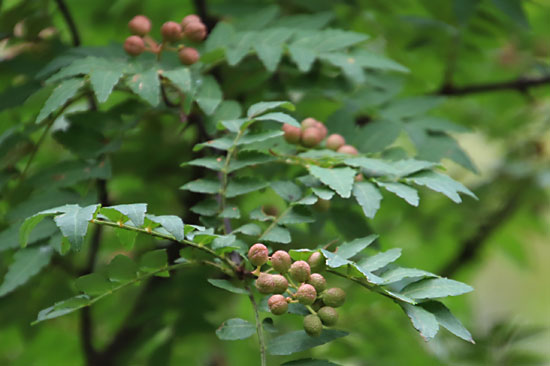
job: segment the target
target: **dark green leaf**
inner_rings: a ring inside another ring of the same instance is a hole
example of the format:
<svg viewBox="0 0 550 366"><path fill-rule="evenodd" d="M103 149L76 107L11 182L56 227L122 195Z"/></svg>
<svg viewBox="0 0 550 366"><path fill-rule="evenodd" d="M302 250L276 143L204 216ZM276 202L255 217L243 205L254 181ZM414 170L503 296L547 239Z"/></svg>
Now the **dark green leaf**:
<svg viewBox="0 0 550 366"><path fill-rule="evenodd" d="M104 276L97 273L92 273L78 278L75 282L77 289L91 296L100 295L111 290L113 285Z"/></svg>
<svg viewBox="0 0 550 366"><path fill-rule="evenodd" d="M180 187L180 189L187 190L194 192L200 193L213 194L218 193L221 187L219 180L197 179L186 184Z"/></svg>
<svg viewBox="0 0 550 366"><path fill-rule="evenodd" d="M379 191L372 183L368 182L355 182L353 189L353 193L357 201L361 206L365 215L369 218L373 218L380 207L380 201L382 200L382 196Z"/></svg>
<svg viewBox="0 0 550 366"><path fill-rule="evenodd" d="M270 231L260 237L261 240L264 240L278 243L287 244L291 242L291 239L290 232L286 229L280 226L274 226Z"/></svg>
<svg viewBox="0 0 550 366"><path fill-rule="evenodd" d="M40 311L36 320L31 324L34 325L43 321L59 317L73 312L89 305L91 299L86 295L79 295L74 297L54 304L54 306L49 307Z"/></svg>
<svg viewBox="0 0 550 366"><path fill-rule="evenodd" d="M127 83L131 90L140 97L154 107L158 105L160 100L160 82L158 74L158 71L156 67L152 67L142 72L132 75L128 77Z"/></svg>
<svg viewBox="0 0 550 366"><path fill-rule="evenodd" d="M370 272L373 272L380 269L388 264L393 262L398 259L401 255L401 248L394 248L385 252L379 253L373 256L367 258L361 261L358 265L363 269Z"/></svg>
<svg viewBox="0 0 550 366"><path fill-rule="evenodd" d="M461 323L450 311L446 306L439 302L435 301L431 301L420 304L422 307L431 313L435 316L439 324L457 336L471 343L475 343L470 333Z"/></svg>
<svg viewBox="0 0 550 366"><path fill-rule="evenodd" d="M350 168L331 168L333 169L323 168L313 165L308 168L310 173L317 178L323 183L331 188L343 198L350 198L356 172L356 171Z"/></svg>
<svg viewBox="0 0 550 366"><path fill-rule="evenodd" d="M389 182L377 182L378 185L393 193L402 198L408 203L413 206L417 207L419 203L419 198L418 193L415 189L411 187L401 183Z"/></svg>
<svg viewBox="0 0 550 366"><path fill-rule="evenodd" d="M324 329L322 334L318 337L312 337L308 335L303 330L291 332L272 339L268 344L268 352L272 355L288 355L310 349L348 335L346 332L332 329Z"/></svg>
<svg viewBox="0 0 550 366"><path fill-rule="evenodd" d="M208 279L208 282L214 286L225 290L236 294L242 294L247 295L248 293L245 289L236 286L231 283L230 281L221 279Z"/></svg>
<svg viewBox="0 0 550 366"><path fill-rule="evenodd" d="M242 177L244 178L236 178L230 181L227 186L226 195L227 199L248 193L262 189L268 186L268 183L260 181L256 178ZM210 191L206 193L211 193Z"/></svg>
<svg viewBox="0 0 550 366"><path fill-rule="evenodd" d="M256 331L255 326L247 321L239 318L234 318L226 321L216 330L216 334L219 339L224 340L238 340L245 339L253 335Z"/></svg>
<svg viewBox="0 0 550 366"><path fill-rule="evenodd" d="M402 302L398 302L410 319L414 327L419 331L421 336L427 341L433 338L437 333L439 329L439 325L437 320L435 316L431 313L421 307Z"/></svg>
<svg viewBox="0 0 550 366"><path fill-rule="evenodd" d="M344 259L348 259L354 256L360 252L374 242L378 237L375 233L366 237L356 239L350 242L343 243L342 245L338 246L337 252L338 256Z"/></svg>
<svg viewBox="0 0 550 366"><path fill-rule="evenodd" d="M281 197L286 201L291 202L301 199L302 193L300 187L293 183L288 181L275 181L270 184L270 187Z"/></svg>
<svg viewBox="0 0 550 366"><path fill-rule="evenodd" d="M71 99L84 84L82 79L75 78L62 81L53 91L40 111L36 120L37 123L40 122L46 118L53 112L62 106Z"/></svg>
<svg viewBox="0 0 550 366"><path fill-rule="evenodd" d="M4 296L25 283L32 277L38 273L49 264L53 251L50 247L45 246L43 247L36 247L21 249L14 256L13 261L8 268L8 270L0 287L0 297Z"/></svg>
<svg viewBox="0 0 550 366"><path fill-rule="evenodd" d="M291 102L285 101L273 101L271 102L260 102L253 105L248 108L247 115L249 119L251 119L256 117L266 112L277 108L281 108L289 110L294 112L295 108Z"/></svg>
<svg viewBox="0 0 550 366"><path fill-rule="evenodd" d="M146 272L154 272L162 269L168 265L167 253L165 249L160 249L145 253L141 258L139 268Z"/></svg>
<svg viewBox="0 0 550 366"><path fill-rule="evenodd" d="M162 75L168 79L178 88L185 93L191 93L193 88L193 82L190 71L188 67L180 67L180 68L168 71L163 72Z"/></svg>
<svg viewBox="0 0 550 366"><path fill-rule="evenodd" d="M434 278L430 279L426 279L415 282L405 287L401 292L405 295L416 300L421 299L438 298L450 296L456 296L473 291L472 287L461 282L460 282L445 278Z"/></svg>
<svg viewBox="0 0 550 366"><path fill-rule="evenodd" d="M109 264L107 267L108 276L111 281L116 282L127 282L133 280L137 277L138 267L134 261L128 257L123 255L117 255Z"/></svg>
<svg viewBox="0 0 550 366"><path fill-rule="evenodd" d="M221 89L219 85L215 79L211 76L205 76L200 82L200 88L197 94L196 99L198 104L205 114L209 115L213 114L216 109L220 104L222 100L223 96Z"/></svg>
<svg viewBox="0 0 550 366"><path fill-rule="evenodd" d="M180 241L184 239L184 224L181 218L177 216L173 215L162 215L164 216L147 215L148 219L159 224L167 231L177 239L175 240L180 240Z"/></svg>
<svg viewBox="0 0 550 366"><path fill-rule="evenodd" d="M458 193L463 193L477 199L474 193L460 183L445 175L438 173L429 171L419 173L407 179L407 181L420 185L428 187L430 189L443 194L450 198L453 202L460 203L462 200Z"/></svg>
<svg viewBox="0 0 550 366"><path fill-rule="evenodd" d="M307 359L303 359L286 362L280 366L338 366L340 365L334 363L327 360L320 360L308 358Z"/></svg>

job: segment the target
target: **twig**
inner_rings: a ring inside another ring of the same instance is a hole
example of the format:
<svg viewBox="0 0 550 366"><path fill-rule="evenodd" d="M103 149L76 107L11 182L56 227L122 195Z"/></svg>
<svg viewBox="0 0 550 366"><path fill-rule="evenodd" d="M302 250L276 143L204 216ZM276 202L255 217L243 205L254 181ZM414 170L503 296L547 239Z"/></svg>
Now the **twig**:
<svg viewBox="0 0 550 366"><path fill-rule="evenodd" d="M63 0L55 0L58 7L69 28L72 38L72 43L74 47L78 47L81 43L79 33L73 18L67 6Z"/></svg>
<svg viewBox="0 0 550 366"><path fill-rule="evenodd" d="M263 334L263 327L260 319L258 307L254 298L254 296L248 285L249 284L245 284L245 288L248 292L249 298L254 310L256 326L259 342L260 348L261 366L266 366L267 364L266 353L266 349L265 342Z"/></svg>

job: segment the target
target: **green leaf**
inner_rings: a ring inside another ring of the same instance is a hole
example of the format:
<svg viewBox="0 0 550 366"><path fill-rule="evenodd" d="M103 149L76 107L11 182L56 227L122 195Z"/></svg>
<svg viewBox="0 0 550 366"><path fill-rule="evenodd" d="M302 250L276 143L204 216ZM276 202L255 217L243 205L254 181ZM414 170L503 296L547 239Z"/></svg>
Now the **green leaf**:
<svg viewBox="0 0 550 366"><path fill-rule="evenodd" d="M134 247L135 241L138 233L135 231L128 230L122 229L118 229L120 230L116 230L116 235L124 249L129 251L133 249Z"/></svg>
<svg viewBox="0 0 550 366"><path fill-rule="evenodd" d="M280 366L338 366L340 365L334 363L327 360L322 360L307 358L308 359L303 359L286 362Z"/></svg>
<svg viewBox="0 0 550 366"><path fill-rule="evenodd" d="M209 115L213 114L222 101L223 95L220 87L216 80L211 76L205 76L200 82L200 88L197 94L196 99L199 106L204 112L205 114Z"/></svg>
<svg viewBox="0 0 550 366"><path fill-rule="evenodd" d="M450 198L453 202L459 203L462 201L458 192L466 194L476 199L477 199L476 195L460 183L445 175L430 171L419 173L407 179L406 182L412 182L419 185L425 186L430 189L441 193Z"/></svg>
<svg viewBox="0 0 550 366"><path fill-rule="evenodd" d="M291 242L291 239L290 232L286 229L280 226L274 226L270 231L260 237L261 240L264 240L278 243L287 244Z"/></svg>
<svg viewBox="0 0 550 366"><path fill-rule="evenodd" d="M305 209L300 206L296 206L298 207L294 207L284 215L279 218L279 224L286 225L305 223L311 223L315 222L315 218L310 214L309 210Z"/></svg>
<svg viewBox="0 0 550 366"><path fill-rule="evenodd" d="M214 216L218 213L219 209L219 203L214 199L208 199L200 202L193 206L190 210L193 212L203 216Z"/></svg>
<svg viewBox="0 0 550 366"><path fill-rule="evenodd" d="M401 183L389 182L380 182L376 181L377 185L380 186L402 198L408 203L413 206L417 207L419 203L419 196L417 190L406 185Z"/></svg>
<svg viewBox="0 0 550 366"><path fill-rule="evenodd" d="M322 333L319 337L312 337L308 335L303 330L291 332L272 339L268 344L268 352L272 355L288 355L310 349L348 335L347 332L331 329L324 329Z"/></svg>
<svg viewBox="0 0 550 366"><path fill-rule="evenodd" d="M139 266L140 270L142 270L149 273L154 272L160 270L168 265L168 261L167 254L165 249L161 249L157 250L154 250L146 253L141 257Z"/></svg>
<svg viewBox="0 0 550 366"><path fill-rule="evenodd" d="M171 234L178 240L180 241L184 239L184 224L181 218L177 216L173 215L162 215L164 216L147 215L148 219L159 224L167 231Z"/></svg>
<svg viewBox="0 0 550 366"><path fill-rule="evenodd" d="M400 292L404 295L416 300L423 299L439 298L443 297L459 295L473 291L472 287L461 282L445 278L432 278L418 281L408 285Z"/></svg>
<svg viewBox="0 0 550 366"><path fill-rule="evenodd" d="M439 325L437 320L435 316L431 313L421 307L402 302L399 302L399 304L403 309L407 315L410 319L415 329L419 331L421 336L427 341L433 338L437 333L439 329Z"/></svg>
<svg viewBox="0 0 550 366"><path fill-rule="evenodd" d="M398 120L423 114L432 109L440 105L445 99L444 97L434 96L420 96L416 97L412 97L395 100L379 111L381 116L390 120Z"/></svg>
<svg viewBox="0 0 550 366"><path fill-rule="evenodd" d="M197 179L186 184L180 187L180 189L187 190L193 192L209 194L213 194L218 193L221 187L219 180Z"/></svg>
<svg viewBox="0 0 550 366"><path fill-rule="evenodd" d="M268 113L255 118L256 120L263 121L273 121L292 125L296 127L300 127L301 126L299 122L291 116L285 113L277 112L271 112L273 113Z"/></svg>
<svg viewBox="0 0 550 366"><path fill-rule="evenodd" d="M242 226L234 230L233 233L240 233L251 236L257 236L261 235L261 229L258 225L251 223Z"/></svg>
<svg viewBox="0 0 550 366"><path fill-rule="evenodd" d="M352 262L346 259L341 257L337 254L326 250L325 249L321 249L321 253L323 254L326 259L326 265L331 268L338 268L352 263Z"/></svg>
<svg viewBox="0 0 550 366"><path fill-rule="evenodd" d="M475 344L475 343L470 333L454 315L450 311L445 305L439 302L435 301L431 301L420 304L422 307L431 313L435 316L439 324L448 330L455 335L471 343Z"/></svg>
<svg viewBox="0 0 550 366"><path fill-rule="evenodd" d="M361 206L365 215L369 218L373 219L380 206L380 201L382 200L382 196L379 191L372 183L368 182L356 182L353 189L353 193L357 201Z"/></svg>
<svg viewBox="0 0 550 366"><path fill-rule="evenodd" d="M344 259L348 259L354 256L360 252L374 242L378 237L375 233L366 237L356 239L350 242L343 243L342 245L338 246L337 252L338 256Z"/></svg>
<svg viewBox="0 0 550 366"><path fill-rule="evenodd" d="M383 278L385 284L389 284L393 283L398 282L406 278L414 278L435 277L439 277L436 275L426 271L413 268L407 268L397 267L388 270L383 273L381 277Z"/></svg>
<svg viewBox="0 0 550 366"><path fill-rule="evenodd" d="M295 44L293 43L288 46L290 57L297 65L299 70L304 73L309 72L314 62L318 55L316 51L310 48L302 46L299 44Z"/></svg>
<svg viewBox="0 0 550 366"><path fill-rule="evenodd" d="M118 205L106 207L118 211L129 218L133 224L139 227L143 226L146 212L147 212L147 204L143 203L138 204L128 204Z"/></svg>
<svg viewBox="0 0 550 366"><path fill-rule="evenodd" d="M193 82L190 71L189 67L181 67L176 69L168 71L163 71L162 75L172 82L175 86L183 92L187 94L193 92Z"/></svg>
<svg viewBox="0 0 550 366"><path fill-rule="evenodd" d="M327 185L343 198L350 198L356 172L356 171L350 168L335 168L329 169L311 165L308 169L311 174L320 180L323 184Z"/></svg>
<svg viewBox="0 0 550 366"><path fill-rule="evenodd" d="M409 72L409 69L402 65L386 57L379 54L367 51L367 50L362 49L355 52L348 56L352 59L354 63L363 68L383 70L394 71L406 73Z"/></svg>
<svg viewBox="0 0 550 366"><path fill-rule="evenodd" d="M311 187L312 191L320 198L326 200L331 200L334 195L334 191L331 190L323 187Z"/></svg>
<svg viewBox="0 0 550 366"><path fill-rule="evenodd" d="M256 33L256 39L253 44L253 48L257 53L258 56L268 71L273 72L275 71L282 57L283 51L283 44L292 34L292 30L285 28L272 28L274 29L269 29Z"/></svg>
<svg viewBox="0 0 550 366"><path fill-rule="evenodd" d="M267 131L263 131L255 133L250 133L243 136L237 143L239 146L251 144L264 141L281 136L285 133L281 130L271 130Z"/></svg>
<svg viewBox="0 0 550 366"><path fill-rule="evenodd" d="M37 116L36 123L40 122L46 118L53 112L63 105L76 95L77 91L82 87L84 83L82 79L76 78L71 78L63 81L55 88L50 96L46 101L44 105Z"/></svg>
<svg viewBox="0 0 550 366"><path fill-rule="evenodd" d="M248 293L245 289L236 286L231 283L230 281L221 279L208 279L208 282L214 286L225 290L236 294L242 294L247 295Z"/></svg>
<svg viewBox="0 0 550 366"><path fill-rule="evenodd" d="M97 273L92 273L80 277L75 281L75 285L77 289L91 296L100 295L111 290L112 288L112 283L107 280L104 276Z"/></svg>
<svg viewBox="0 0 550 366"><path fill-rule="evenodd" d="M75 251L79 251L81 248L85 235L86 235L89 222L94 216L99 206L100 205L96 204L81 208L75 204L72 209L55 217L54 221L61 231L64 237L68 238L68 239Z"/></svg>
<svg viewBox="0 0 550 366"><path fill-rule="evenodd" d="M8 268L8 270L0 287L0 297L9 293L18 287L24 284L32 277L38 273L49 264L53 251L51 247L46 246L42 247L35 247L22 249L16 252L13 258L13 261Z"/></svg>
<svg viewBox="0 0 550 366"><path fill-rule="evenodd" d="M40 311L35 321L30 325L34 325L40 322L51 319L59 317L73 312L89 305L90 303L90 298L86 295L79 295L63 301L55 303L54 306L49 307Z"/></svg>
<svg viewBox="0 0 550 366"><path fill-rule="evenodd" d="M223 150L227 150L232 146L233 146L234 137L232 136L223 136L223 137L216 139L210 140L203 143L196 144L193 149L193 151L198 151L205 147L215 148L216 149Z"/></svg>
<svg viewBox="0 0 550 366"><path fill-rule="evenodd" d="M394 248L385 252L379 253L373 256L369 257L362 261L358 264L361 268L367 271L372 272L382 268L388 264L393 262L398 259L401 255L401 248Z"/></svg>
<svg viewBox="0 0 550 366"><path fill-rule="evenodd" d="M291 102L285 101L274 101L270 102L260 102L250 106L247 112L247 116L250 120L270 110L278 108L282 108L291 111L295 111L295 106Z"/></svg>
<svg viewBox="0 0 550 366"><path fill-rule="evenodd" d="M368 124L362 129L360 134L361 138L359 145L361 151L368 152L378 152L390 145L397 139L402 129L402 124L396 121L388 120L377 120Z"/></svg>
<svg viewBox="0 0 550 366"><path fill-rule="evenodd" d="M504 13L519 25L523 27L528 28L529 26L528 19L523 8L521 1L517 0L492 0L493 3L498 9Z"/></svg>
<svg viewBox="0 0 550 366"><path fill-rule="evenodd" d="M203 157L186 162L182 163L180 166L190 165L203 167L216 171L221 171L223 167L224 160L220 157L215 157L211 156L213 157Z"/></svg>
<svg viewBox="0 0 550 366"><path fill-rule="evenodd" d="M269 155L255 151L246 151L238 154L238 156L230 161L228 172L232 172L244 168L244 167L253 166L270 162L277 159L273 156Z"/></svg>
<svg viewBox="0 0 550 366"><path fill-rule="evenodd" d="M32 232L35 227L46 217L50 216L54 216L59 213L60 213L67 208L64 206L60 208L59 207L60 211L54 211L57 209L47 210L50 212L44 212L38 213L32 216L27 218L20 227L19 232L19 241L22 248L26 247L30 241L29 239Z"/></svg>
<svg viewBox="0 0 550 366"><path fill-rule="evenodd" d="M288 202L292 202L300 199L302 195L301 190L299 186L291 182L287 181L275 181L270 184L270 187L283 199Z"/></svg>
<svg viewBox="0 0 550 366"><path fill-rule="evenodd" d="M108 66L91 68L93 69L90 72L90 82L93 90L99 102L102 103L106 102L108 98L112 92L114 88L122 76L124 72L124 65L117 63L112 63Z"/></svg>
<svg viewBox="0 0 550 366"><path fill-rule="evenodd" d="M122 255L117 255L109 264L107 267L108 276L111 281L116 282L126 282L134 280L137 276L138 268L137 264L131 259L129 257Z"/></svg>
<svg viewBox="0 0 550 366"><path fill-rule="evenodd" d="M223 211L219 214L219 217L222 218L238 219L241 217L239 208L236 206L226 206Z"/></svg>
<svg viewBox="0 0 550 366"><path fill-rule="evenodd" d="M370 158L362 157L352 157L344 160L344 163L348 165L354 167L360 167L363 173L369 176L398 176L398 172L391 162L379 159Z"/></svg>
<svg viewBox="0 0 550 366"><path fill-rule="evenodd" d="M270 185L266 182L259 181L257 178L245 177L232 179L227 186L226 195L227 198L231 198L248 193L262 189Z"/></svg>
<svg viewBox="0 0 550 366"><path fill-rule="evenodd" d="M247 321L239 318L234 318L226 320L216 331L216 334L219 339L224 340L238 340L245 339L253 335L256 331L255 326Z"/></svg>
<svg viewBox="0 0 550 366"><path fill-rule="evenodd" d="M20 246L20 234L21 222L18 221L0 233L0 252L10 249L14 249ZM57 228L52 220L46 220L37 224L29 234L26 240L25 246L50 237L59 230Z"/></svg>
<svg viewBox="0 0 550 366"><path fill-rule="evenodd" d="M160 82L157 68L153 66L145 71L132 75L128 77L127 83L131 90L140 97L154 107L158 105L160 101Z"/></svg>
<svg viewBox="0 0 550 366"><path fill-rule="evenodd" d="M255 32L240 32L236 33L231 44L226 47L226 53L227 61L230 66L235 66L249 53L253 43L255 39Z"/></svg>

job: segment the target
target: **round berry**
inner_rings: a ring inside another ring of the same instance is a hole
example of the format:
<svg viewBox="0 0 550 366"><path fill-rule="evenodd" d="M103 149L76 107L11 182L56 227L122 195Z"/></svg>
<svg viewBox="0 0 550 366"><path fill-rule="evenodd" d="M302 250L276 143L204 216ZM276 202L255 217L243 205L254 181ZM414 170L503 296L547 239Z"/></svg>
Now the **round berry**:
<svg viewBox="0 0 550 366"><path fill-rule="evenodd" d="M145 48L145 44L142 38L138 36L134 35L133 36L129 36L125 41L123 47L126 52L127 53L132 56L137 56L144 52Z"/></svg>
<svg viewBox="0 0 550 366"><path fill-rule="evenodd" d="M360 182L364 180L364 178L362 174L360 173L356 175L354 179L355 182Z"/></svg>
<svg viewBox="0 0 550 366"><path fill-rule="evenodd" d="M278 274L274 275L272 275L272 280L274 284L274 288L272 292L277 294L281 294L285 292L286 291L288 287L288 283L287 279L283 276Z"/></svg>
<svg viewBox="0 0 550 366"><path fill-rule="evenodd" d="M317 298L317 300L313 303L312 308L313 310L317 311L321 308L325 306L321 298Z"/></svg>
<svg viewBox="0 0 550 366"><path fill-rule="evenodd" d="M129 21L128 25L129 29L132 34L140 36L144 36L150 32L151 28L151 21L146 16L142 15L137 15Z"/></svg>
<svg viewBox="0 0 550 366"><path fill-rule="evenodd" d="M280 250L279 250L272 254L271 259L271 264L274 269L278 272L281 273L287 273L291 265L291 259L289 255L286 251Z"/></svg>
<svg viewBox="0 0 550 366"><path fill-rule="evenodd" d="M324 256L319 252L314 252L308 259L308 261L307 261L310 266L312 272L321 272L325 270L326 266L326 262Z"/></svg>
<svg viewBox="0 0 550 366"><path fill-rule="evenodd" d="M181 26L182 26L184 30L186 26L191 23L196 22L202 22L201 18L197 15L195 14L191 14L184 17L181 22Z"/></svg>
<svg viewBox="0 0 550 366"><path fill-rule="evenodd" d="M185 65L191 65L195 63L200 59L200 55L198 51L195 49L191 47L185 47L181 49L180 49L178 53L178 57L179 57L181 63Z"/></svg>
<svg viewBox="0 0 550 366"><path fill-rule="evenodd" d="M282 129L284 133L284 139L288 142L293 144L297 144L300 141L302 132L301 128L293 126L289 124L284 124L282 128Z"/></svg>
<svg viewBox="0 0 550 366"><path fill-rule="evenodd" d="M322 324L321 320L317 315L311 314L306 316L305 315L303 322L304 329L308 335L312 336L313 337L317 337L321 335L323 327Z"/></svg>
<svg viewBox="0 0 550 366"><path fill-rule="evenodd" d="M174 42L182 38L182 28L180 24L172 21L168 21L163 24L161 28L161 33L164 40L170 42Z"/></svg>
<svg viewBox="0 0 550 366"><path fill-rule="evenodd" d="M321 122L317 121L316 125L315 125L321 132L322 139L324 139L327 135L328 131L325 125Z"/></svg>
<svg viewBox="0 0 550 366"><path fill-rule="evenodd" d="M358 151L354 146L348 145L344 145L339 148L338 148L337 152L340 153L354 155L358 155Z"/></svg>
<svg viewBox="0 0 550 366"><path fill-rule="evenodd" d="M261 273L258 278L255 282L255 285L259 292L265 294L269 294L274 292L275 287L275 283L272 277L274 276L265 273Z"/></svg>
<svg viewBox="0 0 550 366"><path fill-rule="evenodd" d="M268 306L271 312L275 315L281 315L287 312L288 308L288 304L284 296L278 294L271 296L268 300Z"/></svg>
<svg viewBox="0 0 550 366"><path fill-rule="evenodd" d="M302 132L301 141L302 139L302 144L307 147L313 147L320 143L322 140L322 132L319 128L315 127L308 127Z"/></svg>
<svg viewBox="0 0 550 366"><path fill-rule="evenodd" d="M267 262L268 260L268 255L269 253L267 248L264 244L258 243L256 243L249 249L248 256L250 263L254 266L261 266Z"/></svg>
<svg viewBox="0 0 550 366"><path fill-rule="evenodd" d="M327 326L332 326L336 324L339 316L337 310L332 307L328 306L323 306L325 307L320 308L317 313L323 324Z"/></svg>
<svg viewBox="0 0 550 366"><path fill-rule="evenodd" d="M317 296L317 292L313 286L309 284L302 284L298 289L296 293L296 297L301 304L306 305L311 305L314 303Z"/></svg>
<svg viewBox="0 0 550 366"><path fill-rule="evenodd" d="M327 290L322 294L323 303L324 302L327 306L334 307L338 307L342 306L345 302L346 298L346 293L340 288L331 288Z"/></svg>
<svg viewBox="0 0 550 366"><path fill-rule="evenodd" d="M309 279L311 271L308 263L304 261L295 261L291 266L289 271L291 278L300 283L304 283L305 282Z"/></svg>
<svg viewBox="0 0 550 366"><path fill-rule="evenodd" d="M206 36L207 32L206 26L201 22L191 22L186 25L183 32L186 38L196 42L204 40Z"/></svg>
<svg viewBox="0 0 550 366"><path fill-rule="evenodd" d="M310 127L317 127L317 125L318 121L313 118L309 117L308 117L301 122L302 129L304 129L304 130Z"/></svg>
<svg viewBox="0 0 550 366"><path fill-rule="evenodd" d="M308 282L308 283L314 287L318 294L325 290L327 285L326 280L321 274L317 273L312 273Z"/></svg>
<svg viewBox="0 0 550 366"><path fill-rule="evenodd" d="M341 146L345 145L345 141L344 137L338 134L332 134L327 138L326 143L326 147L331 150L337 151Z"/></svg>

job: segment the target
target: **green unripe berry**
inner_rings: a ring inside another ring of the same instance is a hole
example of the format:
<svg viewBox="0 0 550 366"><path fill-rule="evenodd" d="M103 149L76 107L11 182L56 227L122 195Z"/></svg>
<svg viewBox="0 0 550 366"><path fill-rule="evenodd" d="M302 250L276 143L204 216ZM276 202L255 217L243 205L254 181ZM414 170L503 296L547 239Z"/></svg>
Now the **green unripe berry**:
<svg viewBox="0 0 550 366"><path fill-rule="evenodd" d="M311 314L306 316L305 315L303 322L304 329L308 335L312 336L313 337L317 337L321 335L323 327L322 324L321 320L317 315Z"/></svg>
<svg viewBox="0 0 550 366"><path fill-rule="evenodd" d="M285 274L288 271L291 265L291 259L289 255L286 251L280 250L279 250L272 254L271 259L271 265L277 272Z"/></svg>
<svg viewBox="0 0 550 366"><path fill-rule="evenodd" d="M137 15L129 21L128 25L129 29L132 34L140 36L144 36L150 32L151 28L151 22L146 16L142 15Z"/></svg>
<svg viewBox="0 0 550 366"><path fill-rule="evenodd" d="M248 256L250 263L254 266L261 266L267 262L268 260L269 253L267 248L264 244L258 243L256 243L249 249Z"/></svg>
<svg viewBox="0 0 550 366"><path fill-rule="evenodd" d="M288 287L288 283L287 279L283 276L278 274L274 275L272 275L272 280L274 284L274 288L272 292L277 294L281 294L285 292L286 291Z"/></svg>
<svg viewBox="0 0 550 366"><path fill-rule="evenodd" d="M324 257L322 253L318 252L314 252L308 259L308 263L310 267L312 272L321 272L325 270L326 268L326 262Z"/></svg>
<svg viewBox="0 0 550 366"><path fill-rule="evenodd" d="M302 284L298 289L296 293L296 297L301 304L306 305L311 305L314 303L317 296L317 293L315 289L312 285L308 284Z"/></svg>
<svg viewBox="0 0 550 366"><path fill-rule="evenodd" d="M312 285L318 293L320 293L325 290L327 285L326 280L321 274L316 273L312 273L308 282L308 284Z"/></svg>
<svg viewBox="0 0 550 366"><path fill-rule="evenodd" d="M309 127L305 129L302 133L301 139L302 143L305 147L313 147L319 144L323 138L322 135L322 131L318 128L315 126L313 127Z"/></svg>
<svg viewBox="0 0 550 366"><path fill-rule="evenodd" d="M310 267L308 263L304 261L295 261L291 266L289 271L291 278L300 283L308 282L307 281L310 276L311 272Z"/></svg>
<svg viewBox="0 0 550 366"><path fill-rule="evenodd" d="M255 281L255 285L259 292L265 294L269 294L274 292L276 286L274 281L272 277L274 277L272 275L264 273L260 273L259 278Z"/></svg>
<svg viewBox="0 0 550 366"><path fill-rule="evenodd" d="M320 308L317 313L323 324L327 326L332 326L336 324L337 323L339 314L338 314L337 310L332 307L328 306L327 306Z"/></svg>
<svg viewBox="0 0 550 366"><path fill-rule="evenodd" d="M344 145L339 148L338 148L337 152L340 153L354 155L358 155L358 151L354 146L348 145Z"/></svg>
<svg viewBox="0 0 550 366"><path fill-rule="evenodd" d="M281 315L287 312L288 308L288 304L284 296L280 295L274 295L269 298L268 302L268 306L271 312L275 315Z"/></svg>
<svg viewBox="0 0 550 366"><path fill-rule="evenodd" d="M200 59L200 55L198 51L195 49L191 47L185 47L181 49L180 49L178 53L178 57L179 57L181 63L185 65L191 65L195 63Z"/></svg>
<svg viewBox="0 0 550 366"><path fill-rule="evenodd" d="M300 141L302 132L301 128L293 126L289 124L283 124L283 125L282 129L284 133L283 137L287 142L292 144L296 144Z"/></svg>
<svg viewBox="0 0 550 366"><path fill-rule="evenodd" d="M322 294L322 296L323 302L328 306L336 308L341 306L345 303L346 297L346 293L340 288L331 288L327 290Z"/></svg>
<svg viewBox="0 0 550 366"><path fill-rule="evenodd" d="M129 36L125 41L123 47L126 53L127 53L132 56L137 56L144 52L145 48L145 44L142 38L136 35L132 35L134 36Z"/></svg>
<svg viewBox="0 0 550 366"><path fill-rule="evenodd" d="M182 28L180 24L172 21L168 21L163 24L161 28L161 33L164 40L170 42L174 42L182 38L183 34L182 32Z"/></svg>
<svg viewBox="0 0 550 366"><path fill-rule="evenodd" d="M338 134L332 134L327 138L326 143L326 147L331 150L337 151L341 146L345 145L345 138Z"/></svg>

